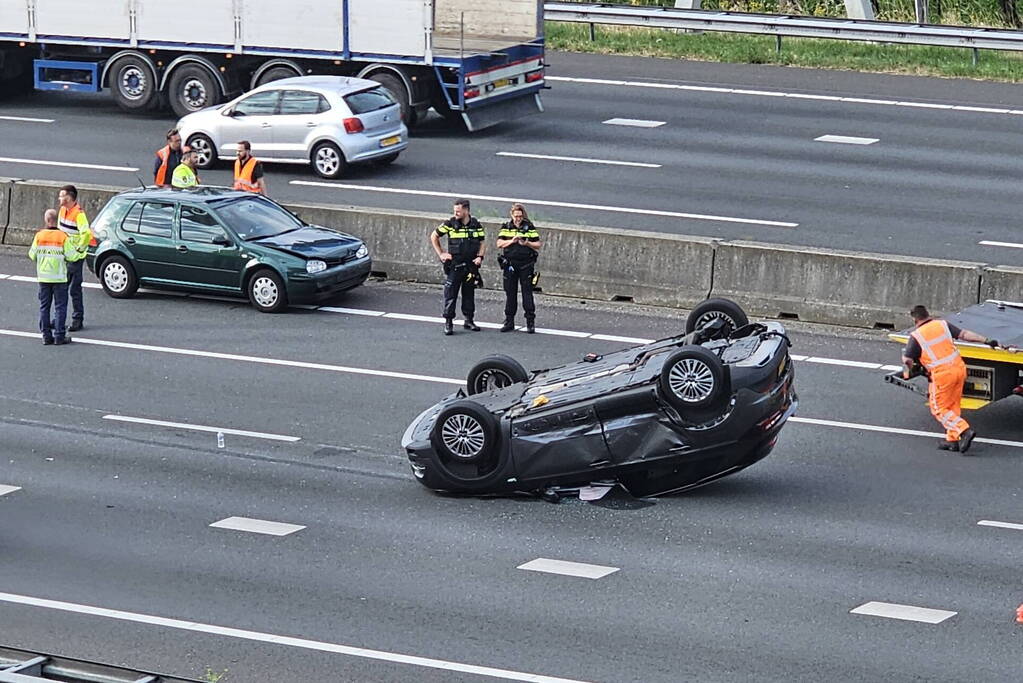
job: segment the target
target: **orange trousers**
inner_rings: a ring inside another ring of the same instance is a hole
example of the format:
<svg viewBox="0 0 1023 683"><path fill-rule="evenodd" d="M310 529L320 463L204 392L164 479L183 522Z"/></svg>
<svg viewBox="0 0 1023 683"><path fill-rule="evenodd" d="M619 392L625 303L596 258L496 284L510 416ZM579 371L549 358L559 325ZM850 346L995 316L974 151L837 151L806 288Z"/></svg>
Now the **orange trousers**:
<svg viewBox="0 0 1023 683"><path fill-rule="evenodd" d="M960 403L966 377L966 368L962 360L957 361L937 368L932 372L929 384L928 401L931 413L934 417L946 430L946 440L952 442L959 441L961 434L969 428L969 424L961 417L961 410Z"/></svg>

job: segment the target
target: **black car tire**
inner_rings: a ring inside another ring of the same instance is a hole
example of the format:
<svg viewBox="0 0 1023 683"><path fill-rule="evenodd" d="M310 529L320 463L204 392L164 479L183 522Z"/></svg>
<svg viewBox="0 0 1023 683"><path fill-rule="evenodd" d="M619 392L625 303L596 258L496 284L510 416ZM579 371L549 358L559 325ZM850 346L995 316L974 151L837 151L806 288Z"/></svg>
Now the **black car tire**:
<svg viewBox="0 0 1023 683"><path fill-rule="evenodd" d="M279 274L268 268L263 268L253 273L249 279L246 288L250 302L258 311L266 313L277 313L283 311L288 305L285 285L283 280Z"/></svg>
<svg viewBox="0 0 1023 683"><path fill-rule="evenodd" d="M124 111L135 112L147 111L156 107L159 103L157 78L150 66L142 57L132 55L128 55L116 60L111 69L107 84L117 105Z"/></svg>
<svg viewBox="0 0 1023 683"><path fill-rule="evenodd" d="M391 154L381 157L373 159L371 163L375 166L380 167L384 167L390 165L396 161L399 157L400 153L396 152Z"/></svg>
<svg viewBox="0 0 1023 683"><path fill-rule="evenodd" d="M310 158L310 162L315 172L322 178L335 179L342 177L347 169L348 165L343 152L337 145L331 142L321 142L314 146Z"/></svg>
<svg viewBox="0 0 1023 683"><path fill-rule="evenodd" d="M658 386L663 399L683 416L695 410L699 410L703 413L724 408L729 396L728 375L725 365L713 352L700 346L688 345L680 348L665 359L659 377Z"/></svg>
<svg viewBox="0 0 1023 683"><path fill-rule="evenodd" d="M125 257L118 255L113 255L102 259L97 270L97 275L106 294L113 298L124 299L133 297L137 291L139 284L137 276L132 265Z"/></svg>
<svg viewBox="0 0 1023 683"><path fill-rule="evenodd" d="M206 134L194 134L188 138L187 144L192 150L196 152L198 157L197 166L200 169L208 169L213 167L218 160L218 155L216 147L211 139Z"/></svg>
<svg viewBox="0 0 1023 683"><path fill-rule="evenodd" d="M516 360L509 356L501 354L484 357L472 367L467 376L467 393L471 395L505 387L515 383L526 382L529 377L528 371Z"/></svg>
<svg viewBox="0 0 1023 683"><path fill-rule="evenodd" d="M168 97L171 108L178 117L182 117L200 110L220 103L222 98L218 83L208 69L202 66L194 65L186 65L176 69L171 77L168 88Z"/></svg>
<svg viewBox="0 0 1023 683"><path fill-rule="evenodd" d="M492 414L477 402L470 400L458 400L442 410L437 417L431 432L431 443L445 466L446 474L460 484L470 483L480 475L478 469L474 474L466 475L457 471L450 465L477 465L488 462L487 472L493 471L495 457L499 457L503 450L497 442L498 432L496 420Z"/></svg>
<svg viewBox="0 0 1023 683"><path fill-rule="evenodd" d="M688 334L698 329L712 320L720 318L726 322L725 335L748 324L748 317L739 305L730 300L722 298L709 298L699 304L691 311L686 320L685 331Z"/></svg>

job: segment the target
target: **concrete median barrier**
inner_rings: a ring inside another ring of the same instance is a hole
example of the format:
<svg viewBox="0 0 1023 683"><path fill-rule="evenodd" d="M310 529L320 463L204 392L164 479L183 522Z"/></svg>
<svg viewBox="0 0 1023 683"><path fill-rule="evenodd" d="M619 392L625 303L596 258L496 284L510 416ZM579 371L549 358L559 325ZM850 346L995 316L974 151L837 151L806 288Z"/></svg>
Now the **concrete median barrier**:
<svg viewBox="0 0 1023 683"><path fill-rule="evenodd" d="M12 245L30 245L35 234L43 225L43 215L46 209L59 207L57 198L60 188L68 183L62 182L35 180L20 180L10 183L10 213L6 231L3 237L3 244ZM74 183L79 193L79 202L91 221L111 197L124 188L80 184Z"/></svg>
<svg viewBox="0 0 1023 683"><path fill-rule="evenodd" d="M4 243L4 239L10 220L11 206L10 201L13 183L13 179L4 178L0 178L0 244Z"/></svg>
<svg viewBox="0 0 1023 683"><path fill-rule="evenodd" d="M907 325L907 311L915 304L924 304L936 310L954 310L977 302L983 264L767 244L741 241L719 243L715 261L713 295L733 299L754 314L852 326L897 329Z"/></svg>
<svg viewBox="0 0 1023 683"><path fill-rule="evenodd" d="M990 266L983 269L981 278L980 301L991 299L1003 301L1023 302L1023 267L1003 266Z"/></svg>

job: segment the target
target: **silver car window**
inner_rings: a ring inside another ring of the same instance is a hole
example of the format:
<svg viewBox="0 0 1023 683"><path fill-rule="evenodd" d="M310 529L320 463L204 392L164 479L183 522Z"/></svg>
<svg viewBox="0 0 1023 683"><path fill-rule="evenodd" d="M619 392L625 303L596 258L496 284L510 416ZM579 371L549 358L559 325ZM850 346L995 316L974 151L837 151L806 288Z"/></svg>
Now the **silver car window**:
<svg viewBox="0 0 1023 683"><path fill-rule="evenodd" d="M386 108L397 103L389 91L382 87L377 87L370 90L362 91L351 94L344 97L345 101L351 110L353 114L358 115Z"/></svg>
<svg viewBox="0 0 1023 683"><path fill-rule="evenodd" d="M275 113L277 108L277 103L280 96L280 91L265 91L263 92L255 93L238 102L233 109L234 114L243 116L264 115L271 115Z"/></svg>
<svg viewBox="0 0 1023 683"><path fill-rule="evenodd" d="M325 99L320 95L314 92L294 90L283 91L280 104L279 113L283 115L305 115L321 113L329 109Z"/></svg>

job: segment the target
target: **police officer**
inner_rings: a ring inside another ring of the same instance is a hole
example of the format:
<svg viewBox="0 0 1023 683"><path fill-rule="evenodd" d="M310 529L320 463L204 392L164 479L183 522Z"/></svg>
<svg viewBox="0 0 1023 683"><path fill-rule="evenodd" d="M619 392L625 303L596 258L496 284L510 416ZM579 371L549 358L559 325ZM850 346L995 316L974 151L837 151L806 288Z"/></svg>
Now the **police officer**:
<svg viewBox="0 0 1023 683"><path fill-rule="evenodd" d="M444 287L444 335L453 335L453 322L459 290L462 294L461 310L464 317L464 328L477 332L481 329L474 323L475 303L474 293L479 279L479 269L486 251L484 228L475 217L470 215L470 203L468 199L457 199L453 207L454 214L429 235L433 248L444 267L445 276ZM441 236L448 236L448 247L446 251L441 248Z"/></svg>
<svg viewBox="0 0 1023 683"><path fill-rule="evenodd" d="M542 245L539 234L531 222L523 205L515 202L510 209L510 221L503 224L497 239L497 247L504 250L498 260L503 272L503 283L506 296L505 309L505 320L500 332L510 332L515 328L514 320L517 308L518 290L521 286L522 305L525 316L527 333L535 333L535 306L533 294L535 266L539 251Z"/></svg>

